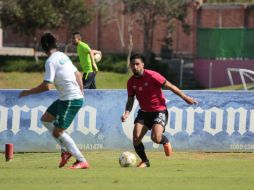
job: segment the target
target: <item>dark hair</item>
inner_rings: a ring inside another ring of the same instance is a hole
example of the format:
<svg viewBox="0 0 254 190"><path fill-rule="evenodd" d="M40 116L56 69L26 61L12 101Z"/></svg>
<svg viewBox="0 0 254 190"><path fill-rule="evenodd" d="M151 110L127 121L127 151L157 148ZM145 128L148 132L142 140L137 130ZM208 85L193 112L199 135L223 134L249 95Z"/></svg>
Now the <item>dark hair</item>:
<svg viewBox="0 0 254 190"><path fill-rule="evenodd" d="M72 32L72 35L80 35L80 32L76 31L77 32Z"/></svg>
<svg viewBox="0 0 254 190"><path fill-rule="evenodd" d="M136 59L141 59L144 64L144 62L145 60L143 55L142 54L134 53L136 54L132 54L130 58L130 62L134 61Z"/></svg>
<svg viewBox="0 0 254 190"><path fill-rule="evenodd" d="M49 33L44 33L42 37L41 38L41 46L44 51L47 52L53 49L57 48L56 42L56 38L52 35L54 34L52 34L48 32Z"/></svg>

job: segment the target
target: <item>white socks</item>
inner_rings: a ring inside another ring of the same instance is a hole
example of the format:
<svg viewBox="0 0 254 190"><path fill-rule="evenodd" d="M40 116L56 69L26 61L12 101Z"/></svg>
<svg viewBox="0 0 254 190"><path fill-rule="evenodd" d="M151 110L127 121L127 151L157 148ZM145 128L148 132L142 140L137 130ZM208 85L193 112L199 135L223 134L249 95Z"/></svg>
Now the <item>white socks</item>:
<svg viewBox="0 0 254 190"><path fill-rule="evenodd" d="M60 145L62 153L63 152L67 152L67 150L65 146L56 138L51 134L53 134L54 124L51 122L46 122L42 121L43 125L47 128L50 133L59 145Z"/></svg>
<svg viewBox="0 0 254 190"><path fill-rule="evenodd" d="M67 148L68 152L72 154L72 156L73 156L79 161L86 161L86 160L82 154L79 150L72 138L66 133L64 131L58 138L59 141Z"/></svg>
<svg viewBox="0 0 254 190"><path fill-rule="evenodd" d="M61 151L63 152L67 152L71 153L71 155L75 157L78 161L86 161L86 160L82 154L79 150L72 138L65 132L64 132L57 138L56 138L52 135L54 127L53 123L51 122L46 122L42 121L43 125L47 128L56 141L61 147Z"/></svg>

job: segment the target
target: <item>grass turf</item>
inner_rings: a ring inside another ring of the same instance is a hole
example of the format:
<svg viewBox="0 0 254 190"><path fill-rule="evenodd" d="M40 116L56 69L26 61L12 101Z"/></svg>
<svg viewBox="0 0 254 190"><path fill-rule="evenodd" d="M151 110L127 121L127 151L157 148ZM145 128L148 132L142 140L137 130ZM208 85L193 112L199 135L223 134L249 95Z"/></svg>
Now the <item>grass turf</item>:
<svg viewBox="0 0 254 190"><path fill-rule="evenodd" d="M51 189L59 189L63 190L76 189L96 190L98 189L145 190L166 189L183 190L188 189L217 190L221 189L226 190L253 189L254 167L254 153L185 153L177 152L170 158L166 158L163 152L148 152L151 164L151 168L121 168L118 163L118 157L121 151L86 151L85 154L91 165L90 169L86 170L70 170L66 167L59 169L58 167L59 153L34 153L14 154L14 160L5 163L4 154L0 156L0 190L19 189L27 189L25 190L40 189L46 190Z"/></svg>
<svg viewBox="0 0 254 190"><path fill-rule="evenodd" d="M38 85L42 82L44 77L44 73L39 73L9 72L0 72L0 89L27 89L32 88ZM96 79L96 84L98 89L126 89L127 81L131 75L131 73L122 74L109 72L101 72L101 71L97 74Z"/></svg>

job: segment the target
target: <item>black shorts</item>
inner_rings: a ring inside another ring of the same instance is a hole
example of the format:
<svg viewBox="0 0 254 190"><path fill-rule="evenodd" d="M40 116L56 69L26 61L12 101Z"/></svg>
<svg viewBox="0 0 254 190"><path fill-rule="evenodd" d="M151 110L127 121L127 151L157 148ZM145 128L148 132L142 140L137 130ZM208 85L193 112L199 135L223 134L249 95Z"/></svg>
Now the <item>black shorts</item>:
<svg viewBox="0 0 254 190"><path fill-rule="evenodd" d="M151 130L153 125L156 124L160 124L164 129L165 131L165 127L168 121L168 111L166 110L155 112L145 112L139 109L138 114L134 122L135 124L138 123L144 124L150 130Z"/></svg>
<svg viewBox="0 0 254 190"><path fill-rule="evenodd" d="M94 72L90 72L88 73L84 73L83 76L82 80L83 82L83 88L86 89L96 89L96 84L95 79L96 73Z"/></svg>

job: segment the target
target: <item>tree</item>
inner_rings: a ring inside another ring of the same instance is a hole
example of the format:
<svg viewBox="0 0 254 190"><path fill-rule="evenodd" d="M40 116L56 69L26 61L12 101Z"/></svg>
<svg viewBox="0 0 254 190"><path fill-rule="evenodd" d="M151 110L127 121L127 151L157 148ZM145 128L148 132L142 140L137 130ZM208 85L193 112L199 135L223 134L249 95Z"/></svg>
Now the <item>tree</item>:
<svg viewBox="0 0 254 190"><path fill-rule="evenodd" d="M11 28L14 32L27 35L28 36L32 36L34 41L34 47L36 47L36 38L35 34L38 29L43 29L47 28L48 29L55 28L59 26L61 22L61 16L55 10L51 3L47 0L39 0L41 1L33 0L7 0L3 2L3 7L1 15L2 26Z"/></svg>
<svg viewBox="0 0 254 190"><path fill-rule="evenodd" d="M54 0L56 1L52 1L52 4L55 9L61 17L61 19L62 17L61 24L66 26L67 30L66 37L66 46L65 51L67 51L71 34L71 33L76 31L85 26L86 26L92 21L93 17L93 11L92 6L89 6L85 4L84 0Z"/></svg>
<svg viewBox="0 0 254 190"><path fill-rule="evenodd" d="M96 0L96 5L98 14L101 15L102 19L102 23L107 24L115 22L117 27L118 32L121 45L121 49L124 50L126 49L126 44L124 38L124 34L125 30L123 17L125 14L130 16L126 18L124 19L127 20L128 44L127 46L128 52L126 70L127 71L128 71L129 65L129 59L132 51L133 45L132 37L133 33L133 27L134 21L133 16L134 15L130 14L130 10L129 7L125 7L125 5L122 0Z"/></svg>
<svg viewBox="0 0 254 190"><path fill-rule="evenodd" d="M95 4L97 13L100 18L100 21L104 24L116 23L116 25L120 41L122 50L124 49L126 45L124 39L124 34L123 19L122 19L124 15L123 14L123 7L122 0L96 0L96 2Z"/></svg>
<svg viewBox="0 0 254 190"><path fill-rule="evenodd" d="M254 3L254 0L203 0L204 3Z"/></svg>
<svg viewBox="0 0 254 190"><path fill-rule="evenodd" d="M143 52L147 60L148 60L152 51L154 32L155 27L159 18L164 18L166 23L168 23L168 31L172 34L172 23L173 19L180 20L183 24L184 27L188 28L188 25L184 21L187 14L187 5L189 1L185 0L145 0L147 1L139 0L134 0L130 1L126 0L122 0L125 5L125 14L133 16L135 21L142 27L143 35Z"/></svg>
<svg viewBox="0 0 254 190"><path fill-rule="evenodd" d="M164 44L166 48L171 50L172 49L173 37L172 37L174 30L174 21L177 20L181 22L182 27L183 31L187 34L190 34L190 26L185 20L185 19L187 16L188 11L187 11L189 4L190 1L186 1L182 0L184 1L177 1L179 2L173 1L172 2L170 5L171 10L166 12L167 24L167 34L165 38L165 44Z"/></svg>
<svg viewBox="0 0 254 190"><path fill-rule="evenodd" d="M66 43L70 38L70 33L75 30L77 30L89 24L92 19L91 8L85 5L83 0L56 0L52 1L46 0L6 0L3 4L3 9L1 14L1 18L3 27L9 27L16 33L24 34L28 36L32 36L34 40L34 47L36 47L36 31L44 29L55 29L60 27L66 24L67 30L67 34Z"/></svg>
<svg viewBox="0 0 254 190"><path fill-rule="evenodd" d="M103 18L106 23L112 22L116 22L118 32L122 47L122 50L126 46L124 42L123 33L123 28L121 28L121 23L119 15L126 15L128 36L128 47L127 45L128 53L128 59L132 51L133 44L132 40L133 34L134 23L137 23L141 27L143 34L143 52L146 58L149 59L150 54L152 51L154 32L155 27L159 18L164 18L165 24L169 25L168 26L168 34L165 38L165 41L168 42L167 45L172 44L172 40L173 24L174 19L180 20L185 31L188 31L189 25L185 22L185 18L187 14L187 3L191 1L191 0L134 0L131 1L127 0L96 0L98 7ZM120 3L124 5L123 9L122 11L120 7ZM129 58L127 61L127 66L129 63Z"/></svg>

